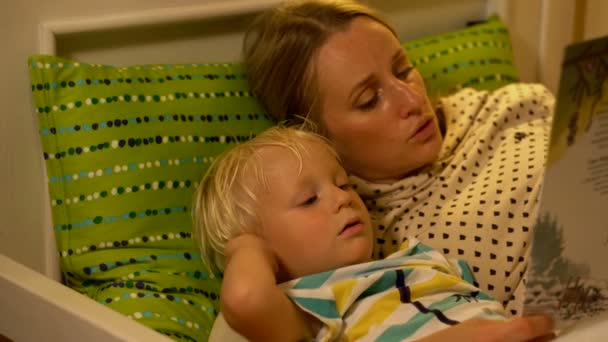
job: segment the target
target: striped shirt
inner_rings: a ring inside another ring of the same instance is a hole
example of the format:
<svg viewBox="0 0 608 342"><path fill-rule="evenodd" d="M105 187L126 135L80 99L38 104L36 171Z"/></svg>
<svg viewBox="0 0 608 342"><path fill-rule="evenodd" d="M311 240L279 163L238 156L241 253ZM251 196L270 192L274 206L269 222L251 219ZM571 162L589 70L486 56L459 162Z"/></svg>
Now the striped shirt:
<svg viewBox="0 0 608 342"><path fill-rule="evenodd" d="M452 261L415 239L409 239L402 244L399 251L382 260L349 266L326 272L303 277L280 285L298 307L321 321L323 325L317 336L316 341L401 341L421 338L437 331L475 317L490 319L505 319L503 306L474 286L472 274L464 261Z"/></svg>

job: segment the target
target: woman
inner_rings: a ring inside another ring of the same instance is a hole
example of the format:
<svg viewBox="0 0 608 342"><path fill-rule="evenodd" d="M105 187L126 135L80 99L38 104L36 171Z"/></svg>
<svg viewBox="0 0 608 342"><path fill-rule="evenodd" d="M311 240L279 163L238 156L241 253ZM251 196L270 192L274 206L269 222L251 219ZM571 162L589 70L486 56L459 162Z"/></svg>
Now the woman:
<svg viewBox="0 0 608 342"><path fill-rule="evenodd" d="M492 93L467 89L438 102L441 109L436 111L428 98L422 77L413 67L401 47L395 31L370 8L352 1L311 0L287 3L258 17L245 37L244 54L252 88L268 112L279 120L297 121L304 116L314 121L335 146L357 190L371 211L377 239L374 257L380 258L394 252L405 237L413 236L451 257L465 258L472 268L480 288L504 303L513 315L521 313L521 280L526 264L525 254L530 240L529 230L534 226L553 101L552 95L542 86L519 84L508 86ZM530 317L514 321L535 324ZM516 325L507 323L507 330Z"/></svg>

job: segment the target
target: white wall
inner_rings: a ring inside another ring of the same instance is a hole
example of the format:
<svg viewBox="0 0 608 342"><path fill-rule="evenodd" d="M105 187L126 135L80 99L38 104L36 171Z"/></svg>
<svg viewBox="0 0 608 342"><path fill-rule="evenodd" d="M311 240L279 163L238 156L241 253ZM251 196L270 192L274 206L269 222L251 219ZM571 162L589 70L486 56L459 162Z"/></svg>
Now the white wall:
<svg viewBox="0 0 608 342"><path fill-rule="evenodd" d="M608 35L608 22L606 15L608 12L608 1L602 0L586 0L586 4L587 6L584 19L584 38L587 39L597 38L598 37Z"/></svg>
<svg viewBox="0 0 608 342"><path fill-rule="evenodd" d="M26 57L36 51L36 22L39 15L44 12L44 1L37 2L13 0L3 0L0 4L0 41L3 53L0 57L0 73L3 79L0 83L0 156L2 164L0 173L0 252L41 271L43 265L42 254L36 251L42 244L41 232L34 227L39 227L42 221L41 213L44 207L42 173L42 163L38 150L27 76Z"/></svg>

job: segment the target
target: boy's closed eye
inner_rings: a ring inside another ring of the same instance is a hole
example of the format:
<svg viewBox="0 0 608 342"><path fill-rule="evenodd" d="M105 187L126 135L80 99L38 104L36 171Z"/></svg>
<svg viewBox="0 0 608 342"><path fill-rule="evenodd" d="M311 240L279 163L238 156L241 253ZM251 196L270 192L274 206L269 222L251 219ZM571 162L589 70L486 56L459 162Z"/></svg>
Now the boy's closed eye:
<svg viewBox="0 0 608 342"><path fill-rule="evenodd" d="M313 195L308 197L302 202L301 202L300 206L304 206L305 207L310 206L317 202L318 198L318 196L317 195Z"/></svg>
<svg viewBox="0 0 608 342"><path fill-rule="evenodd" d="M357 106L358 109L365 112L370 111L375 108L379 100L378 96L377 91L369 89L364 95L365 99Z"/></svg>

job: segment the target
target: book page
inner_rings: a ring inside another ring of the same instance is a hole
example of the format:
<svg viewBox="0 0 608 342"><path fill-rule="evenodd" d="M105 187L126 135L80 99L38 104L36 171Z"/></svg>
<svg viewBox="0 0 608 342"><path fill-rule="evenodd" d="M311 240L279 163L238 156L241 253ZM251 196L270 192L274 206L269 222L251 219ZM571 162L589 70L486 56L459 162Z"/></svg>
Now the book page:
<svg viewBox="0 0 608 342"><path fill-rule="evenodd" d="M608 74L608 37L571 46L567 49L556 105L547 160L547 168L544 181L537 223L535 227L526 287L525 313L542 312L553 314L559 328L565 328L582 319L596 315L608 309Z"/></svg>

